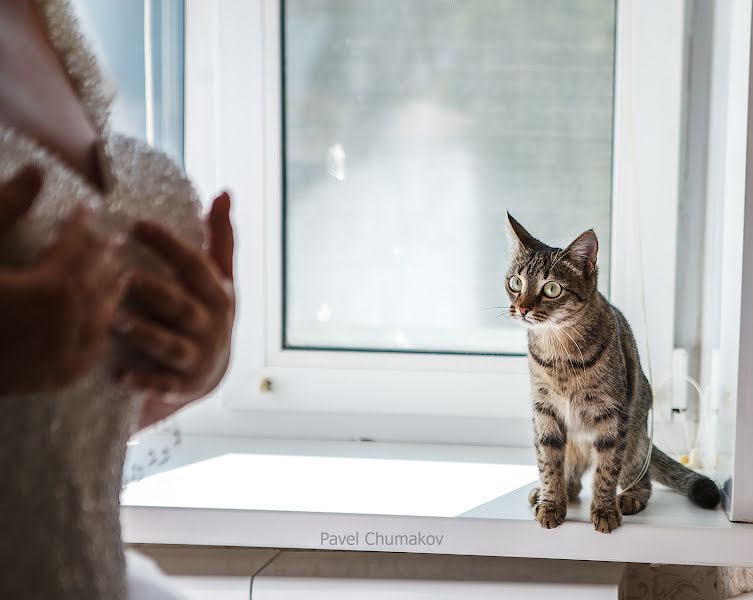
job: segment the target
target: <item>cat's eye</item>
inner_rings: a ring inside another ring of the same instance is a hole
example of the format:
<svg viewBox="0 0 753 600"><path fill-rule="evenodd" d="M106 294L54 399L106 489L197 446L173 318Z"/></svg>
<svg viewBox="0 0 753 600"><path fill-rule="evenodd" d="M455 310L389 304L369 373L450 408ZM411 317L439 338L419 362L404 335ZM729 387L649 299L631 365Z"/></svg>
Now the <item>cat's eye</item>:
<svg viewBox="0 0 753 600"><path fill-rule="evenodd" d="M554 281L550 281L545 284L543 288L543 293L549 298L556 298L561 294L562 290L562 286L558 283Z"/></svg>
<svg viewBox="0 0 753 600"><path fill-rule="evenodd" d="M523 281L518 275L514 275L509 278L508 284L511 291L516 292L520 292L523 287Z"/></svg>

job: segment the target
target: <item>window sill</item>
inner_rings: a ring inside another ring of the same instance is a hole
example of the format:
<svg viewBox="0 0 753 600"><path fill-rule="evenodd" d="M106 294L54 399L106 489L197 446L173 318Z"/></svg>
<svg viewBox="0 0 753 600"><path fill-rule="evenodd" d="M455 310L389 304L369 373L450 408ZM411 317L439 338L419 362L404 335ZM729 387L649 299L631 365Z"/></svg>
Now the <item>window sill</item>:
<svg viewBox="0 0 753 600"><path fill-rule="evenodd" d="M123 493L122 519L127 544L165 544L403 552L677 564L753 566L748 550L753 546L753 525L730 523L722 511L706 511L693 506L687 499L657 486L648 508L640 515L625 517L622 527L609 536L595 533L588 519L589 500L586 491L579 503L569 505L568 520L556 530L543 530L533 519L526 498L536 479L531 450L478 447L329 442L296 442L206 438L185 444L177 460L185 465L130 485ZM397 535L417 536L420 531L422 537L390 539Z"/></svg>

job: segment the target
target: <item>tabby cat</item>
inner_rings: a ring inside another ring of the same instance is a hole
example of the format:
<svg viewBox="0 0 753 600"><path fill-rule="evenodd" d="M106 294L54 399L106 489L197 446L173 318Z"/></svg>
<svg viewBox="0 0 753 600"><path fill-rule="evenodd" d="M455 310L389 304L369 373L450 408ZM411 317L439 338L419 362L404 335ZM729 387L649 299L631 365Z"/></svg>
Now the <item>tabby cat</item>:
<svg viewBox="0 0 753 600"><path fill-rule="evenodd" d="M535 239L508 213L511 262L505 285L511 302L509 314L528 328L528 352L534 413L535 447L541 485L530 493L529 501L535 508L535 517L544 528L555 528L565 520L568 500L576 499L582 489L581 478L591 464L595 466L590 514L595 530L608 534L621 524L622 516L638 513L645 508L651 495L651 478L690 498L703 508L713 508L720 502L720 492L713 481L681 465L654 446L649 468L634 486L618 495L618 487L627 488L643 470L650 442L647 430L647 419L652 401L651 387L641 368L636 344L626 319L597 289L597 266L598 240L593 230L585 231L565 249L553 248Z"/></svg>

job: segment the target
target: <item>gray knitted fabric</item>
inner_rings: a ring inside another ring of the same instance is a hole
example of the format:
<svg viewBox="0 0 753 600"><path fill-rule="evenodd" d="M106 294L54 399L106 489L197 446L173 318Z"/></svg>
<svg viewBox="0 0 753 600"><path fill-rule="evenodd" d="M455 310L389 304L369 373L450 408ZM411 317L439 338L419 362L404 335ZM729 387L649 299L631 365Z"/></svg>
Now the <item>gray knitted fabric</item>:
<svg viewBox="0 0 753 600"><path fill-rule="evenodd" d="M119 600L125 597L124 564L119 521L119 498L125 444L134 424L140 400L117 387L111 380L112 364L117 361L117 349L112 349L95 369L71 388L52 394L0 398L0 470L3 479L0 494L0 599ZM0 124L0 181L12 175L21 167L33 162L44 171L44 186L30 214L0 245L2 261L23 264L33 259L54 236L58 224L77 204L84 203L93 209L96 221L102 232L125 233L136 218L156 220L196 247L204 243L200 204L189 181L166 156L137 141L108 132L107 122L109 101L94 56L84 44L67 0L34 0L47 24L49 37L76 86L83 105L103 140L101 166L108 189L103 194L29 137L5 124ZM152 270L167 272L151 254L129 242L126 247L127 259Z"/></svg>

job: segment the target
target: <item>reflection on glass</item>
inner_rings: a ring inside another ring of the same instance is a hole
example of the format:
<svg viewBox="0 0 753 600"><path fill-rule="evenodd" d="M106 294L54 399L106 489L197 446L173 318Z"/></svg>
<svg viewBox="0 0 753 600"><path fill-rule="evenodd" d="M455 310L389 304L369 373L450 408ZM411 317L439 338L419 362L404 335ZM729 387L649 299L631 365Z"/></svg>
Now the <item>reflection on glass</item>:
<svg viewBox="0 0 753 600"><path fill-rule="evenodd" d="M552 244L564 244L591 226L601 238L602 289L608 283L613 99L615 6L613 2L544 0L413 0L390 3L367 0L288 0L284 1L286 252L284 337L287 347L497 353L524 352L524 332L501 315L507 303L503 282L507 259L504 216L507 209L535 234Z"/></svg>

